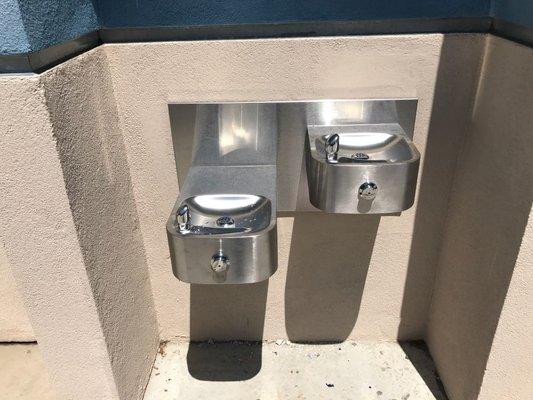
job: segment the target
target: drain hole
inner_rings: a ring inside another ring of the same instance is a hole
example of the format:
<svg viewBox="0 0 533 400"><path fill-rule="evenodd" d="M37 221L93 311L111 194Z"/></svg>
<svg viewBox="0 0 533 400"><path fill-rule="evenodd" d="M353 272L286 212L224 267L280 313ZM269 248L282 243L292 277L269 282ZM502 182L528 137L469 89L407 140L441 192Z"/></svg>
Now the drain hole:
<svg viewBox="0 0 533 400"><path fill-rule="evenodd" d="M234 221L231 217L225 216L223 217L218 218L216 222L217 226L221 227L225 227L234 225Z"/></svg>
<svg viewBox="0 0 533 400"><path fill-rule="evenodd" d="M368 160L369 158L369 156L367 154L363 153L356 153L352 155L351 154L351 158L357 160Z"/></svg>

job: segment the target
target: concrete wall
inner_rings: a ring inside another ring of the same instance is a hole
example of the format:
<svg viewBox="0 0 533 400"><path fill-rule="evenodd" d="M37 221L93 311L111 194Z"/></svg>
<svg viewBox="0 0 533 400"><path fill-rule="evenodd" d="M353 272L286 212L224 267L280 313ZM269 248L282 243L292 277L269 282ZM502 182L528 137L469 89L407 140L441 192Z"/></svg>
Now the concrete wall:
<svg viewBox="0 0 533 400"><path fill-rule="evenodd" d="M4 166L0 171L0 236L51 375L68 399L140 399L160 338L328 340L359 339L386 340L426 338L451 400L520 398L531 392L527 371L531 370L531 356L507 345L513 340L527 348L532 321L521 311L530 301L531 227L527 227L533 195L531 170L532 49L485 35L441 35L436 34L333 38L184 42L104 45L38 76L8 76L0 78L0 151ZM283 213L278 219L280 269L269 281L255 285L214 287L179 283L171 272L164 225L178 191L168 111L168 102L320 99L325 98L381 98L386 97L418 97L419 105L414 140L423 155L415 207L399 216L337 216L318 213ZM513 383L502 388L502 375ZM322 252L326 242L333 253Z"/></svg>
<svg viewBox="0 0 533 400"><path fill-rule="evenodd" d="M526 311L531 305L530 283L533 278L531 267L531 236L525 233L533 197L533 137L531 130L533 121L533 49L495 37L489 37L475 103L455 177L437 278L435 284L428 331L429 346L451 399L475 399L483 383L482 398L493 399L516 399L529 397L532 387L528 375L532 367L530 339L533 335L531 314Z"/></svg>
<svg viewBox="0 0 533 400"><path fill-rule="evenodd" d="M342 340L348 338L381 340L418 339L423 337L457 150L461 143L483 48L483 35L420 35L271 40L215 41L104 45L109 61L139 218L154 295L161 338L188 337L195 339L241 339ZM318 99L323 98L368 98L418 97L419 105L414 141L423 154L416 206L399 216L349 216L314 214L287 214L278 219L279 270L268 282L247 286L211 287L184 284L174 278L171 271L164 224L178 193L167 103L172 102ZM436 98L435 86L439 78L448 81ZM327 241L335 257L321 251Z"/></svg>
<svg viewBox="0 0 533 400"><path fill-rule="evenodd" d="M116 390L103 335L100 330L100 323L86 274L67 198L43 91L38 76L23 77L3 75L0 79L0 131L0 153L3 163L0 173L0 235L14 276L23 297L45 361L59 390L68 399L116 399ZM72 323L74 317L78 323Z"/></svg>
<svg viewBox="0 0 533 400"><path fill-rule="evenodd" d="M144 389L143 382L150 372L152 359L145 357L156 349L159 341L143 243L139 231L137 214L131 191L131 184L121 131L119 127L113 90L107 60L101 51L88 53L84 56L43 74L41 80L43 86L70 207L88 277L98 310L102 329L118 389L121 398L134 399L141 397Z"/></svg>
<svg viewBox="0 0 533 400"><path fill-rule="evenodd" d="M490 352L480 393L480 398L488 400L507 400L528 398L532 390L531 377L531 372L533 364L533 352L531 348L531 337L533 337L533 319L523 312L524 306L533 304L533 297L531 287L533 287L533 275L531 271L533 256L533 209L531 210L514 270Z"/></svg>
<svg viewBox="0 0 533 400"><path fill-rule="evenodd" d="M35 341L35 337L30 323L21 297L17 289L13 275L2 245L0 243L0 298L2 302L2 307L0 307L0 342L23 341Z"/></svg>
<svg viewBox="0 0 533 400"><path fill-rule="evenodd" d="M98 48L41 75L25 76L4 76L0 78L0 131L0 155L4 163L0 174L0 236L23 298L45 361L59 392L65 399L138 399L142 397L159 341L151 291L136 222L135 208L132 202L127 165L120 150L122 137L117 122L114 100L104 53Z"/></svg>
<svg viewBox="0 0 533 400"><path fill-rule="evenodd" d="M115 249L135 243L141 253L134 258L148 266L161 338L188 337L195 339L243 339L342 340L348 338L383 340L423 338L455 161L462 138L484 42L483 35L412 35L398 36L276 40L259 40L107 45L92 52L95 67L73 60L43 75L48 105L51 111L71 207L86 259L101 268L122 257ZM419 97L415 142L423 154L416 206L399 216L342 216L302 213L285 214L278 219L280 268L271 281L249 286L218 287L190 286L177 281L171 272L164 224L178 193L167 102L219 100L288 100L340 98ZM105 219L112 220L119 204L133 222L134 236L121 236L121 230L132 231L127 222L122 228L118 219L111 231L95 230L91 218L101 214L100 205L116 202ZM90 99L84 95L85 78L95 75L94 68L111 71L105 89L93 84ZM124 186L119 192L99 191L91 186L111 183L119 177ZM86 129L99 135L81 135L78 121L89 110ZM337 257L318 251L327 240ZM99 110L104 101L117 106ZM100 239L119 235L116 242ZM101 243L102 249L91 247L91 243ZM87 138L74 144L73 137ZM447 84L436 88L439 79ZM319 232L314 226L326 227ZM301 65L308 69L302 74Z"/></svg>

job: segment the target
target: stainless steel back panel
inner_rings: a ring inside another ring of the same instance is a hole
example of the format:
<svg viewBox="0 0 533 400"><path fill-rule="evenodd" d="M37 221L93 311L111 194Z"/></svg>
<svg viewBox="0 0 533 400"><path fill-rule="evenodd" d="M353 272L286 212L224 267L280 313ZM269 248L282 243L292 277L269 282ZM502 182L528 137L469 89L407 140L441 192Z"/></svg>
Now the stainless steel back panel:
<svg viewBox="0 0 533 400"><path fill-rule="evenodd" d="M328 100L284 102L250 103L221 103L230 106L242 105L246 107L264 104L274 105L277 123L277 211L320 211L310 203L304 153L307 125L358 125L388 123L398 123L407 136L412 140L417 106L417 99L364 99L362 100ZM194 128L197 124L196 116L198 108L207 105L203 104L169 104L169 112L178 180L182 184L191 165L193 149ZM254 142L250 140L240 142L245 145ZM245 120L243 124L249 126L251 122ZM234 109L232 115L237 115ZM255 140L261 140L258 135ZM208 104L209 107L217 104ZM259 156L256 162L260 162Z"/></svg>

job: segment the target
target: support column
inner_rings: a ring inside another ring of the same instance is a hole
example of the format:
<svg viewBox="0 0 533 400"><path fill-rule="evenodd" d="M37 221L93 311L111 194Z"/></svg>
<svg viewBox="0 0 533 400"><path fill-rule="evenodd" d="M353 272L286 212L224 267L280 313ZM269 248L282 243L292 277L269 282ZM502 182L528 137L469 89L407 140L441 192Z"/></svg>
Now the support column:
<svg viewBox="0 0 533 400"><path fill-rule="evenodd" d="M139 232L128 167L118 126L111 86L107 76L107 66L103 52L97 50L72 60L39 76L0 77L0 157L2 164L0 175L0 235L47 366L62 398L81 400L141 399L148 379L158 343L157 325L141 236Z"/></svg>

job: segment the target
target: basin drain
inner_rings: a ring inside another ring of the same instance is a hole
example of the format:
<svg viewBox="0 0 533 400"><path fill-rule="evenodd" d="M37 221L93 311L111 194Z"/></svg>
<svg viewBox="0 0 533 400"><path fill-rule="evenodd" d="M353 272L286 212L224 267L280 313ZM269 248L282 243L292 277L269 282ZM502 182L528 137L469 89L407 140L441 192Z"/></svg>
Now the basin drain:
<svg viewBox="0 0 533 400"><path fill-rule="evenodd" d="M352 155L351 158L357 160L368 160L369 158L370 157L366 154L364 153L356 153Z"/></svg>
<svg viewBox="0 0 533 400"><path fill-rule="evenodd" d="M223 217L218 218L216 222L217 226L222 227L226 227L234 225L234 221L231 217L225 216Z"/></svg>

